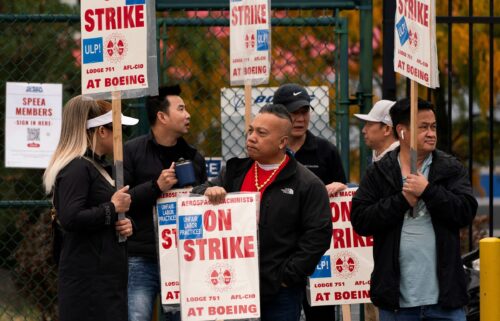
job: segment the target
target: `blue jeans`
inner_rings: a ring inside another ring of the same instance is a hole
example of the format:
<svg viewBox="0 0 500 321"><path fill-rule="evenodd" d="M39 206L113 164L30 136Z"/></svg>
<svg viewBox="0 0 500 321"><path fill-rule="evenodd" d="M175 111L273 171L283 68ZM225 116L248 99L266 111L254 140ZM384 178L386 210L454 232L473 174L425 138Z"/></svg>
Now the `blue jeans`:
<svg viewBox="0 0 500 321"><path fill-rule="evenodd" d="M395 311L391 311L382 309L379 309L379 313L380 321L466 321L465 313L463 308L451 309L445 309L436 304L437 305L431 305L408 308L402 308Z"/></svg>
<svg viewBox="0 0 500 321"><path fill-rule="evenodd" d="M300 321L301 307L304 294L304 287L291 287L289 288L281 287L275 299L261 305L261 321Z"/></svg>
<svg viewBox="0 0 500 321"><path fill-rule="evenodd" d="M159 267L156 260L138 257L129 257L128 262L129 271L128 280L128 321L150 321L152 318L155 301L160 291L160 286ZM180 321L180 312L176 313L162 313L161 320L170 321Z"/></svg>

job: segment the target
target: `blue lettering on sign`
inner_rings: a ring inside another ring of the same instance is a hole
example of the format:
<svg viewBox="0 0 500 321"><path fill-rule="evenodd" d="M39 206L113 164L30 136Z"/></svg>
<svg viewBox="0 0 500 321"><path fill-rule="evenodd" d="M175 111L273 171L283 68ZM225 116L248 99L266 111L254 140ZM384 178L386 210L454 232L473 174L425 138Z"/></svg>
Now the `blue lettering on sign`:
<svg viewBox="0 0 500 321"><path fill-rule="evenodd" d="M254 101L255 104L267 103L271 103L273 98L272 94L271 96L260 95L256 97Z"/></svg>
<svg viewBox="0 0 500 321"><path fill-rule="evenodd" d="M405 20L404 15L396 25L397 30L400 42L400 44L402 47L409 38L408 28Z"/></svg>
<svg viewBox="0 0 500 321"><path fill-rule="evenodd" d="M183 240L186 239L198 239L203 237L202 220L202 215L201 214L197 215L188 215L179 217L179 239Z"/></svg>
<svg viewBox="0 0 500 321"><path fill-rule="evenodd" d="M266 104L274 102L273 101L273 95L259 95L253 100L253 104L262 105ZM245 107L244 100L244 96L242 95L235 95L232 99L230 103L235 108L235 112L238 108L243 108ZM315 100L316 99L315 94L309 94L311 102Z"/></svg>
<svg viewBox="0 0 500 321"><path fill-rule="evenodd" d="M309 277L314 278L323 278L330 277L332 276L331 271L331 265L330 256L328 255L324 255L319 262L316 267L314 273Z"/></svg>
<svg viewBox="0 0 500 321"><path fill-rule="evenodd" d="M176 207L176 202L170 202L166 203L161 203L157 205L157 211L158 215L159 223L160 226L165 225L175 225L176 223L176 214L177 216Z"/></svg>
<svg viewBox="0 0 500 321"><path fill-rule="evenodd" d="M265 51L269 50L269 31L268 29L264 29L262 30L257 30L257 51Z"/></svg>
<svg viewBox="0 0 500 321"><path fill-rule="evenodd" d="M126 0L126 5L134 5L145 4L145 0Z"/></svg>
<svg viewBox="0 0 500 321"><path fill-rule="evenodd" d="M26 92L32 92L43 93L43 87L41 86L27 86L26 88Z"/></svg>
<svg viewBox="0 0 500 321"><path fill-rule="evenodd" d="M206 170L208 178L213 178L218 176L220 172L222 164L222 159L217 159L205 158Z"/></svg>
<svg viewBox="0 0 500 321"><path fill-rule="evenodd" d="M103 62L103 40L101 36L96 38L83 39L83 64L101 62Z"/></svg>

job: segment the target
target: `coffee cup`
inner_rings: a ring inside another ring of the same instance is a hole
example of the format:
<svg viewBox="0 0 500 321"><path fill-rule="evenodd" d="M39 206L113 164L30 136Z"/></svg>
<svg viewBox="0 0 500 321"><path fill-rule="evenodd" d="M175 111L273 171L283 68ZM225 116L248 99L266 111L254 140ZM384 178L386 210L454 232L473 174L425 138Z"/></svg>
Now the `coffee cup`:
<svg viewBox="0 0 500 321"><path fill-rule="evenodd" d="M177 183L179 187L184 187L189 185L193 185L195 182L195 177L193 163L189 160L185 160L181 158L176 162L175 163L175 170L178 183Z"/></svg>

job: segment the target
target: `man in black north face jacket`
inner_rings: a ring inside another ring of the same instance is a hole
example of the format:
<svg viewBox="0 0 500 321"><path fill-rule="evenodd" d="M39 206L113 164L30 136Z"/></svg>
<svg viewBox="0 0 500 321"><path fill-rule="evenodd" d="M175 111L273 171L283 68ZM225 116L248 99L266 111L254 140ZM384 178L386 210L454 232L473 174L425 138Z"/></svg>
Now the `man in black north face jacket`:
<svg viewBox="0 0 500 321"><path fill-rule="evenodd" d="M291 127L291 118L283 105L268 105L263 107L250 126L247 138L247 147L249 158L233 158L227 162L226 168L217 181L193 188L194 193L206 194L212 202L222 201L227 192L260 192L261 196L259 223L259 260L261 307L261 321L300 320L301 306L307 276L311 275L324 252L329 248L332 236L331 213L327 191L321 180L286 152L287 136Z"/></svg>

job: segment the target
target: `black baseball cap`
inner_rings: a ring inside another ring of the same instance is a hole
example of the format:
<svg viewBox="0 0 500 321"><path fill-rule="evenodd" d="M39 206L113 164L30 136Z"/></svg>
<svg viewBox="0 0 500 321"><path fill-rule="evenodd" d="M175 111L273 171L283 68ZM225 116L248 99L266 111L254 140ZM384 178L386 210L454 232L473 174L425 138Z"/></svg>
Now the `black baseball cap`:
<svg viewBox="0 0 500 321"><path fill-rule="evenodd" d="M274 94L273 101L274 104L281 104L285 106L288 112L292 113L305 106L310 107L311 98L304 87L298 84L293 83L282 84Z"/></svg>

